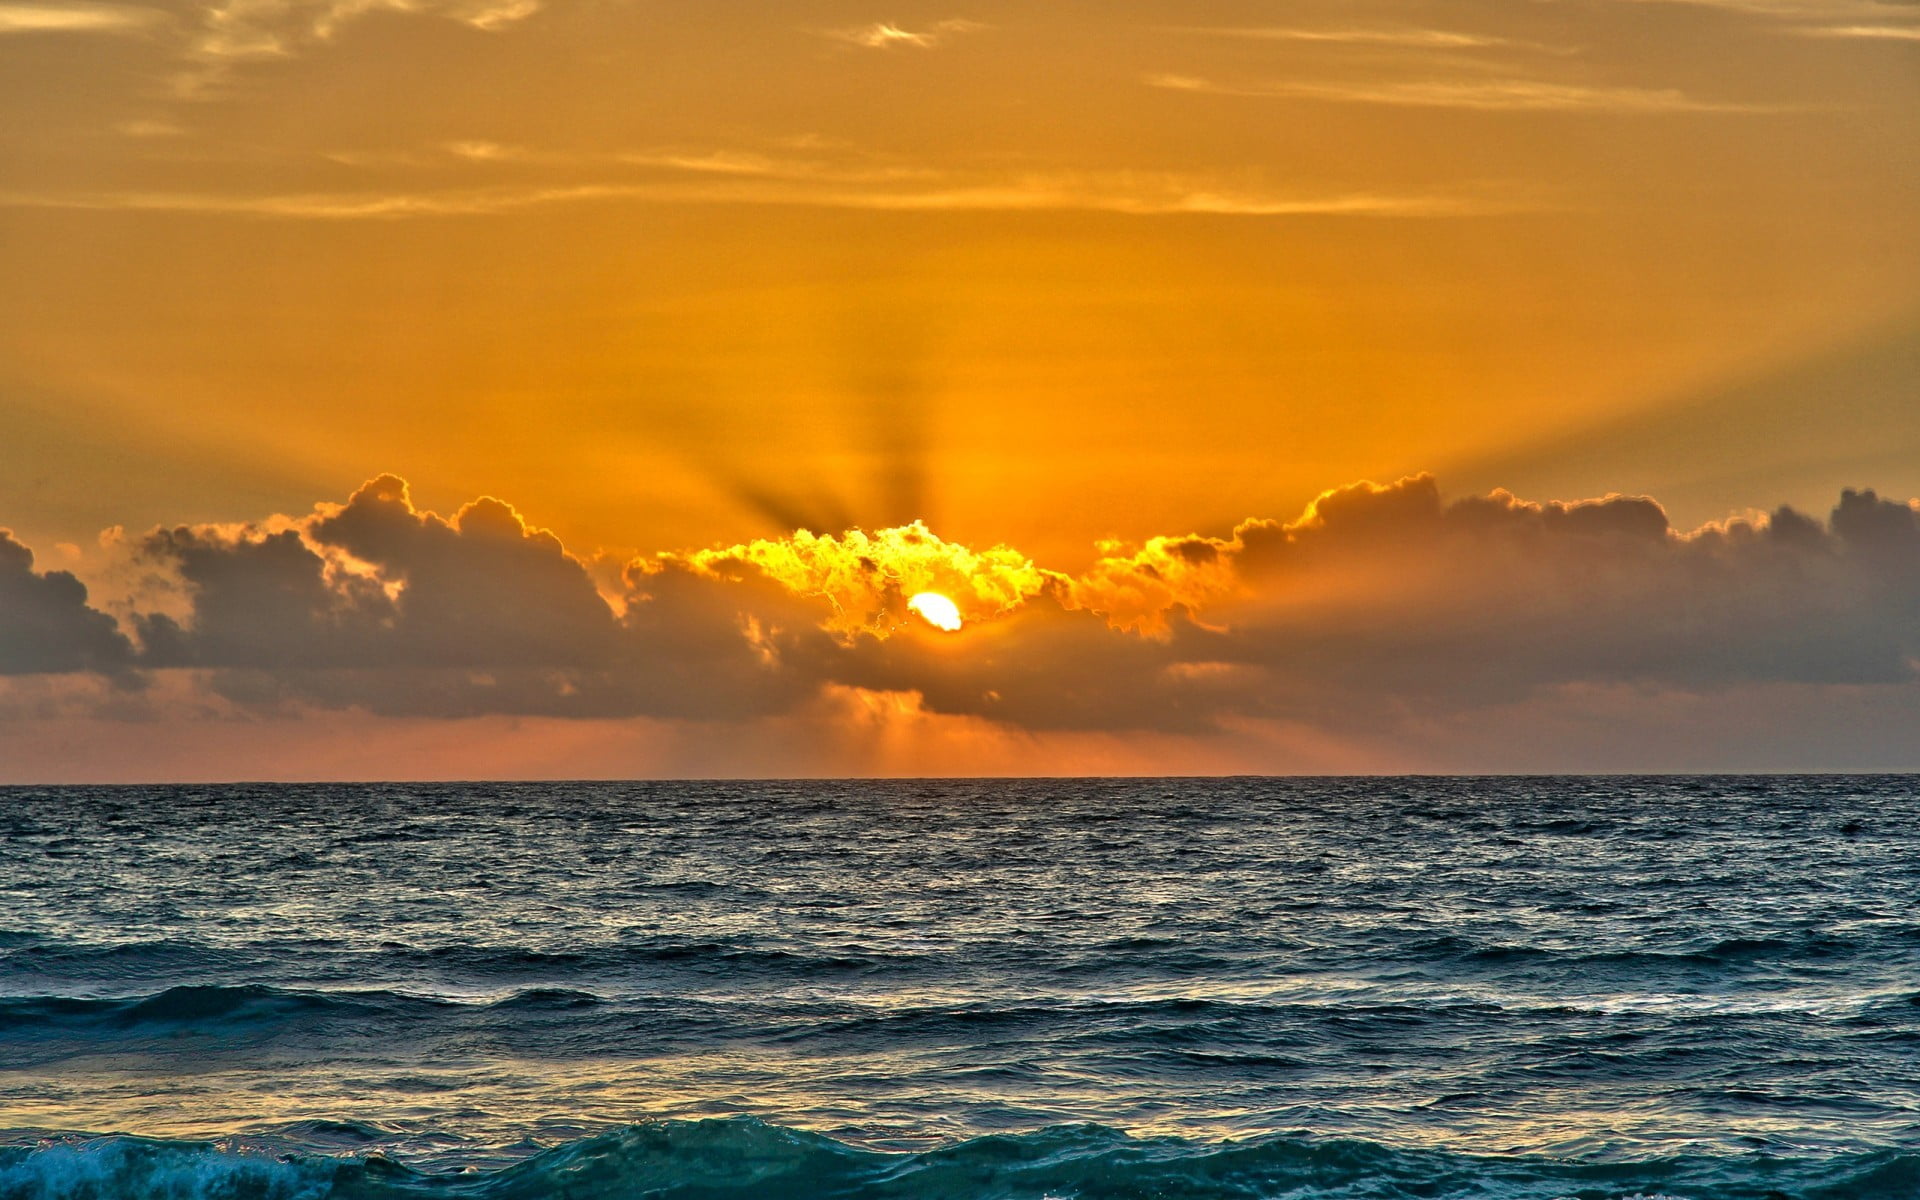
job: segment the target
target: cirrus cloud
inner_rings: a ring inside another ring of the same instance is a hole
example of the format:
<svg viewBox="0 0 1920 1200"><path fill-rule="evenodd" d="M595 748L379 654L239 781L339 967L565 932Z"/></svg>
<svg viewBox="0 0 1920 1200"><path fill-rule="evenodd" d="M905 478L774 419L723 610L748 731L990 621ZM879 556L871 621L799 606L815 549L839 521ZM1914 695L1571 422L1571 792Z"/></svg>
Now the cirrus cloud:
<svg viewBox="0 0 1920 1200"><path fill-rule="evenodd" d="M884 50L899 47L931 49L958 35L978 32L987 28L983 24L966 19L955 18L938 21L920 30L912 30L884 21L850 28L826 31L825 36L834 40L867 49Z"/></svg>

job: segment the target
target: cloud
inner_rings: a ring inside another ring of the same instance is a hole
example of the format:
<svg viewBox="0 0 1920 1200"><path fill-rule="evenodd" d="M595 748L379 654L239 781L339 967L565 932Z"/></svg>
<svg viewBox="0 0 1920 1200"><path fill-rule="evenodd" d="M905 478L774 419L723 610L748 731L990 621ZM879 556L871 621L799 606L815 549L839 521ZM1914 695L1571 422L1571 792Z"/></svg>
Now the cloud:
<svg viewBox="0 0 1920 1200"><path fill-rule="evenodd" d="M494 33L527 19L540 11L540 0L219 0L200 8L198 25L180 52L193 66L173 76L172 91L182 99L202 99L219 94L234 68L253 62L289 58L305 50L332 42L342 30L374 13L432 16L484 32Z"/></svg>
<svg viewBox="0 0 1920 1200"><path fill-rule="evenodd" d="M930 49L957 35L978 32L988 27L977 22L963 19L941 20L921 31L914 31L883 22L845 29L826 31L823 36L867 49L884 50L899 47Z"/></svg>
<svg viewBox="0 0 1920 1200"><path fill-rule="evenodd" d="M1037 568L1027 557L1004 545L981 551L943 541L918 521L909 525L870 533L855 529L837 537L800 530L785 538L701 551L664 560L710 578L731 579L751 571L798 595L823 597L832 611L823 627L850 640L861 632L882 638L908 620L907 600L926 590L941 593L956 603L963 620L989 619L1010 612L1066 577Z"/></svg>
<svg viewBox="0 0 1920 1200"><path fill-rule="evenodd" d="M1368 698L1444 698L1449 705L1513 698L1534 689L1571 683L1636 683L1706 690L1740 682L1910 683L1920 654L1920 506L1884 501L1870 492L1844 492L1828 526L1788 509L1679 534L1652 499L1618 496L1573 503L1530 503L1500 491L1444 504L1431 477L1420 476L1385 487L1360 485L1324 494L1296 523L1249 522L1213 545L1232 568L1240 589L1221 598L1177 596L1219 629L1173 627L1185 657L1258 667L1290 688ZM1289 711L1282 689L1252 702L1252 711Z"/></svg>
<svg viewBox="0 0 1920 1200"><path fill-rule="evenodd" d="M471 4L452 14L454 18L483 31L494 31L522 21L538 12L541 7L541 0L493 0L493 2Z"/></svg>
<svg viewBox="0 0 1920 1200"><path fill-rule="evenodd" d="M637 558L612 580L499 499L479 498L446 518L415 506L402 479L378 476L341 502L248 525L164 527L125 542L170 601L134 605L138 652L67 573L35 574L25 547L0 541L0 670L128 675L190 680L225 711L281 720L336 710L415 720L515 716L570 720L661 719L749 727L768 720L809 722L842 710L894 729L962 735L1239 737L1251 728L1360 744L1538 704L1565 727L1585 696L1617 717L1627 696L1831 696L1837 688L1906 694L1920 687L1920 505L1848 489L1824 522L1787 507L1678 532L1655 500L1634 495L1533 503L1499 490L1449 501L1426 475L1329 490L1293 520L1248 519L1226 534L1187 534L1102 546L1094 565L1077 575L1050 569L1005 545L980 550L944 540L923 525L787 537ZM953 598L966 622L950 634L908 615L906 600L921 590Z"/></svg>
<svg viewBox="0 0 1920 1200"><path fill-rule="evenodd" d="M137 32L168 21L167 13L151 8L106 4L0 4L0 35L40 33L126 33Z"/></svg>
<svg viewBox="0 0 1920 1200"><path fill-rule="evenodd" d="M900 212L1101 212L1132 216L1352 216L1426 219L1510 213L1541 207L1529 197L1484 189L1422 192L1292 193L1183 174L1143 172L1067 172L996 175L890 170L807 169L789 164L777 167L744 159L675 160L663 157L629 164L711 177L708 181L599 182L556 186L495 186L414 191L229 194L181 192L0 193L0 207L197 214L292 220L347 221L500 215L533 209L590 203L728 204Z"/></svg>
<svg viewBox="0 0 1920 1200"><path fill-rule="evenodd" d="M1904 41L1920 40L1920 10L1910 3L1891 0L1622 0L1633 4L1669 4L1716 10L1769 22L1784 33L1805 37L1863 40Z"/></svg>
<svg viewBox="0 0 1920 1200"><path fill-rule="evenodd" d="M1485 111L1554 112L1598 112L1627 114L1706 113L1767 113L1792 110L1778 106L1700 99L1677 89L1584 86L1535 80L1331 82L1281 80L1229 85L1202 78L1172 74L1153 74L1145 78L1149 86L1170 90L1230 96Z"/></svg>
<svg viewBox="0 0 1920 1200"><path fill-rule="evenodd" d="M1920 25L1907 26L1885 25L1844 25L1840 26L1814 26L1798 28L1793 32L1806 37L1866 40L1920 41Z"/></svg>
<svg viewBox="0 0 1920 1200"><path fill-rule="evenodd" d="M1668 4L1724 10L1753 16L1845 20L1850 19L1911 18L1914 14L1912 4L1883 0L1624 0L1636 4Z"/></svg>
<svg viewBox="0 0 1920 1200"><path fill-rule="evenodd" d="M1097 212L1131 216L1356 217L1439 219L1538 211L1547 205L1520 187L1491 184L1417 191L1311 192L1269 185L1256 174L1131 170L1020 170L931 166L843 148L816 156L714 148L669 147L590 153L545 150L469 137L414 151L334 151L323 156L332 164L441 181L443 186L320 192L254 193L136 191L58 192L0 191L0 207L190 214L305 221L383 221L498 215L580 204L673 204L775 206L908 213L989 212ZM528 164L603 178L557 185L514 182L443 185L448 178L519 178Z"/></svg>
<svg viewBox="0 0 1920 1200"><path fill-rule="evenodd" d="M221 0L202 9L202 31L192 45L191 56L208 61L284 57L300 47L331 41L348 25L377 12L434 16L491 32L534 15L540 8L539 0Z"/></svg>
<svg viewBox="0 0 1920 1200"><path fill-rule="evenodd" d="M131 667L132 647L110 616L88 605L88 591L73 574L65 571L34 572L32 552L14 538L9 530L0 529L0 675L53 674L87 671L123 677Z"/></svg>
<svg viewBox="0 0 1920 1200"><path fill-rule="evenodd" d="M966 648L919 631L851 640L811 669L839 684L917 696L927 711L987 718L1027 729L1223 729L1240 720L1389 722L1411 709L1437 715L1506 704L1564 687L1650 687L1704 692L1750 685L1913 685L1920 654L1920 506L1847 491L1826 525L1788 509L1678 534L1658 504L1642 496L1531 504L1499 491L1446 504L1430 476L1384 486L1362 484L1325 493L1296 521L1249 520L1227 537L1159 537L1132 551L1111 546L1091 570L1075 579L1052 574L1020 604L962 634Z"/></svg>
<svg viewBox="0 0 1920 1200"><path fill-rule="evenodd" d="M1511 47L1530 45L1505 38L1433 28L1383 27L1304 28L1300 27L1182 27L1177 32L1242 40L1298 42L1445 50Z"/></svg>
<svg viewBox="0 0 1920 1200"><path fill-rule="evenodd" d="M484 496L447 518L414 507L404 480L380 475L340 504L322 504L307 516L234 527L181 526L154 530L136 542L136 554L174 580L186 601L184 619L153 611L134 618L146 667L209 671L213 689L231 702L272 712L291 706L355 707L386 715L453 717L493 713L588 717L652 715L742 717L790 702L801 685L781 676L780 651L796 637L829 640L813 623L782 616L795 605L785 596L761 597L757 609L770 623L756 626L736 611L753 588L719 589L685 569L655 564L633 571L634 584L616 605L598 591L588 568L547 531L528 525L510 505Z"/></svg>

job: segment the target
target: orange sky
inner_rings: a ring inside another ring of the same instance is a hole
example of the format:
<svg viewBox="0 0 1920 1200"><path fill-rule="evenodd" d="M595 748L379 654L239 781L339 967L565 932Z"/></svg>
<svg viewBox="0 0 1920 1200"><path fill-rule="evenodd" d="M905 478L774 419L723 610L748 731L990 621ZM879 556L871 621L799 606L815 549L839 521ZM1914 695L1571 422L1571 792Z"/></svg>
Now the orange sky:
<svg viewBox="0 0 1920 1200"><path fill-rule="evenodd" d="M155 525L297 521L384 471L405 477L417 508L450 515L479 495L500 495L559 538L617 608L628 559L913 522L977 554L997 545L1084 590L1106 539L1232 535L1247 517L1290 522L1324 489L1436 472L1450 500L1503 487L1539 499L1655 495L1677 537L1703 523L1788 503L1823 520L1843 486L1920 496L1920 9L1897 0L1407 0L870 6L477 0L220 0L207 4L0 0L0 520L47 570L74 569L140 652L143 603L194 615L191 588L155 586L127 550ZM1195 764L1447 765L1444 755L1271 703L1232 717L1282 722L1189 753ZM607 771L710 762L665 733L634 751L616 722ZM1133 750L1093 721L1072 760L1124 768ZM1571 718L1565 761L1607 762L1607 739ZM1595 672L1568 668L1530 680L1564 707ZM765 767L881 769L874 749ZM853 693L837 668L813 680L816 716ZM1023 742L992 761L1042 771L1053 749ZM52 675L14 670L7 688L53 687ZM1682 699L1708 694L1693 677L1660 681ZM383 759L403 774L426 749Z"/></svg>

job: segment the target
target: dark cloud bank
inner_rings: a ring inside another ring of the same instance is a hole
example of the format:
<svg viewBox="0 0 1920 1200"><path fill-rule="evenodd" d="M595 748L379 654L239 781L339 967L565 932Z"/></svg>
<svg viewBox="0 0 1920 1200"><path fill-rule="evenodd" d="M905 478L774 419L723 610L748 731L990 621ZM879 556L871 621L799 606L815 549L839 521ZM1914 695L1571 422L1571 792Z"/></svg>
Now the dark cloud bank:
<svg viewBox="0 0 1920 1200"><path fill-rule="evenodd" d="M920 694L926 711L983 717L1015 729L1204 732L1250 718L1338 724L1374 712L1451 714L1500 707L1567 686L1634 686L1702 694L1751 685L1914 685L1920 665L1920 505L1847 490L1825 522L1788 509L1682 533L1645 497L1534 505L1500 492L1446 503L1429 476L1381 487L1365 483L1325 494L1297 522L1247 521L1227 537L1164 538L1111 555L1079 579L1029 568L1015 604L975 614L960 635L940 635L904 614L910 575L870 555L824 564L805 583L741 549L629 563L618 595L603 595L591 566L500 501L482 498L448 519L414 508L400 479L379 477L341 504L255 526L161 528L129 541L130 552L169 593L116 622L69 572L35 570L29 550L0 536L0 674L109 676L125 691L168 671L190 670L229 704L260 713L355 708L390 716L461 717L491 714L739 720L798 711L831 685ZM855 584L878 604L871 631L828 630L841 601L826 578Z"/></svg>
<svg viewBox="0 0 1920 1200"><path fill-rule="evenodd" d="M87 590L73 574L64 571L34 572L34 554L6 530L0 528L0 674L28 674L94 671L122 677L132 666L135 650L111 617L88 606Z"/></svg>

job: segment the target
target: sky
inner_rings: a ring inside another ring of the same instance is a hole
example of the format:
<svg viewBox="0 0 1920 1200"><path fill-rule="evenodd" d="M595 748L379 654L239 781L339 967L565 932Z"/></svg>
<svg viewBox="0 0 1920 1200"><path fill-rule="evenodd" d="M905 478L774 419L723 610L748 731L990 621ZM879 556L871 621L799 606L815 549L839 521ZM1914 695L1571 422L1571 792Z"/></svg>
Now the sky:
<svg viewBox="0 0 1920 1200"><path fill-rule="evenodd" d="M242 0L163 4L0 1L0 529L0 781L553 776L1920 769L1920 5L1899 0L1564 0L711 4L615 0ZM908 606L923 591L951 598L963 624L942 631Z"/></svg>

